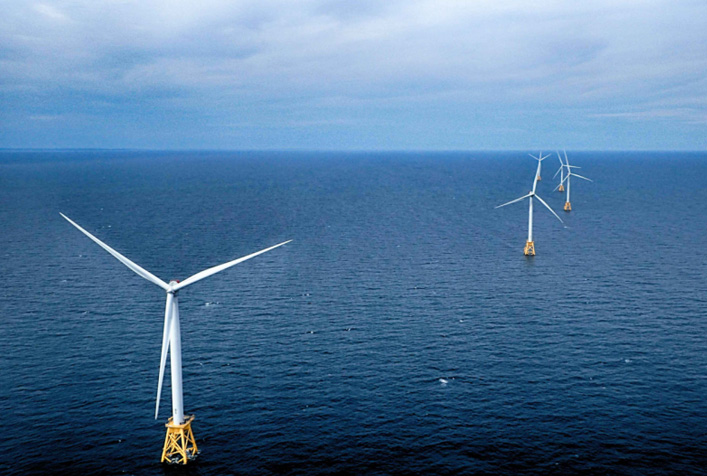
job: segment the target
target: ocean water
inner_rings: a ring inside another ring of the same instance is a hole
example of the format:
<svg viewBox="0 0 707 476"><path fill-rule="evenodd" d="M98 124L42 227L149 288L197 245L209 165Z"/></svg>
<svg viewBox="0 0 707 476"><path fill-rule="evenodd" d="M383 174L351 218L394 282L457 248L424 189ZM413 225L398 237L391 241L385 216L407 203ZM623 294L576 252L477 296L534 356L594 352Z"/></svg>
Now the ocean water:
<svg viewBox="0 0 707 476"><path fill-rule="evenodd" d="M571 214L563 212L564 195L553 191L557 157L546 159L538 192L564 219L566 228L540 206L535 206L535 258L522 256L527 230L527 202L493 209L529 191L536 164L525 152L396 153L109 152L105 151L11 152L0 152L0 270L0 407L3 417L0 474L250 474L704 474L707 467L707 163L706 153L569 153L570 161L595 182L573 181ZM101 239L164 280L183 279L203 269L289 239L293 242L184 289L180 294L185 410L196 415L193 429L202 454L186 469L158 463L170 404L168 375L158 421L154 414L165 292L138 277L60 218L61 211Z"/></svg>

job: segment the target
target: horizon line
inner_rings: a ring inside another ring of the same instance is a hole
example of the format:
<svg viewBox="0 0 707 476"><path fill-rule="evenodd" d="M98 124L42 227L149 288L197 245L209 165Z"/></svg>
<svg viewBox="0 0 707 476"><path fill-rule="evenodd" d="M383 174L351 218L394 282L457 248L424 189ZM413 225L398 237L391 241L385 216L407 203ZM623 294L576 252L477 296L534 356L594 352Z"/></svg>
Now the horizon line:
<svg viewBox="0 0 707 476"><path fill-rule="evenodd" d="M517 148L494 148L464 149L460 148L448 149L397 149L393 148L387 149L380 148L362 149L343 149L324 148L320 149L302 148L265 148L261 149L247 148L240 149L234 148L149 148L129 147L121 148L85 147L34 148L28 147L0 147L0 153L7 152L61 152L80 151L111 152L225 152L300 153L459 153L482 152L521 152L541 150L545 151L568 150L575 152L667 152L704 153L707 149L621 149L563 148L547 148L539 147Z"/></svg>

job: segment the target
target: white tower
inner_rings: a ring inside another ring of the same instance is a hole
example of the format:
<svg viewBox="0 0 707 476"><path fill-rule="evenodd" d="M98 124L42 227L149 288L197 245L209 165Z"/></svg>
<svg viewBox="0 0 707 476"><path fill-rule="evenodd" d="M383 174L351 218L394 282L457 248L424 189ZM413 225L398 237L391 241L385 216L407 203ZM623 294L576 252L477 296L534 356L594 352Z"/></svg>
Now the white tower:
<svg viewBox="0 0 707 476"><path fill-rule="evenodd" d="M178 300L178 292L187 286L242 262L290 242L290 240L223 264L209 268L194 275L181 282L173 281L166 283L99 240L65 215L61 214L66 220L130 269L140 276L166 291L166 303L156 403L155 420L158 416L160 399L167 355L169 352L172 399L172 414L166 425L167 429L161 461L185 464L199 453L191 427L194 415L185 418L183 401L181 339Z"/></svg>
<svg viewBox="0 0 707 476"><path fill-rule="evenodd" d="M533 183L533 188L528 194L516 199L496 207L494 208L499 208L529 198L528 238L524 249L524 254L527 256L534 256L535 254L533 235L533 199L538 199L562 224L562 221L559 216L555 213L549 205L536 194L537 178L539 176L541 163L541 158L538 162L538 166Z"/></svg>

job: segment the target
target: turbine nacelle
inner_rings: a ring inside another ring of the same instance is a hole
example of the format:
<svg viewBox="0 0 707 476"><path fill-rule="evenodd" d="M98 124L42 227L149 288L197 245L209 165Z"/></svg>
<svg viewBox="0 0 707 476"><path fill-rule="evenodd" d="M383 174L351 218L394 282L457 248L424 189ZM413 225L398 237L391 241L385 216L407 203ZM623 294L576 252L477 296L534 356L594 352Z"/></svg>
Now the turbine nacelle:
<svg viewBox="0 0 707 476"><path fill-rule="evenodd" d="M560 222L564 224L563 220L558 216L546 202L535 193L535 191L530 191L529 193L523 196L511 201L495 207L497 209L511 204L516 203L525 199L529 199L531 200L536 199L552 213Z"/></svg>
<svg viewBox="0 0 707 476"><path fill-rule="evenodd" d="M537 156L535 156L531 154L527 154L531 157L540 162L543 160L544 160L549 157L550 157L550 154L543 156L542 152Z"/></svg>

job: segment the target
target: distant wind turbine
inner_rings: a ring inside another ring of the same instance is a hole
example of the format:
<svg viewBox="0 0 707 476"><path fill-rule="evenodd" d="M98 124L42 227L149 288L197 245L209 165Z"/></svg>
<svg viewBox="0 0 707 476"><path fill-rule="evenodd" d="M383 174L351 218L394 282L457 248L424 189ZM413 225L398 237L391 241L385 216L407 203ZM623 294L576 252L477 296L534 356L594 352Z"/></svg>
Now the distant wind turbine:
<svg viewBox="0 0 707 476"><path fill-rule="evenodd" d="M564 173L565 165L559 153L560 152L557 152L558 160L559 160L561 165L560 166L557 171L552 178L556 177L559 172L561 176L559 186L554 190L558 190L560 192L564 192L565 190L563 183L564 181Z"/></svg>
<svg viewBox="0 0 707 476"><path fill-rule="evenodd" d="M194 416L192 415L185 419L183 406L181 342L178 300L177 294L182 289L194 283L249 259L274 249L293 240L290 240L223 264L206 269L180 282L176 281L165 282L125 257L101 241L63 214L60 215L66 220L135 273L166 291L166 303L159 373L155 413L157 420L166 359L169 350L171 369L172 415L166 424L167 430L161 461L185 464L199 453L191 427Z"/></svg>
<svg viewBox="0 0 707 476"><path fill-rule="evenodd" d="M539 200L562 224L563 222L560 218L552 209L549 205L536 194L537 178L539 176L542 158L538 162L537 172L533 181L533 187L531 192L521 197L496 207L494 208L499 208L529 198L529 214L528 237L524 250L524 254L527 256L534 256L535 254L533 235L533 198Z"/></svg>
<svg viewBox="0 0 707 476"><path fill-rule="evenodd" d="M538 157L531 155L533 154L527 154L529 155L533 158L538 161L538 166L536 178L537 181L541 181L541 161L549 157L550 155L543 157L542 152L540 152L538 156Z"/></svg>
<svg viewBox="0 0 707 476"><path fill-rule="evenodd" d="M567 183L566 192L566 202L564 206L564 210L568 212L572 210L571 205L570 199L571 177L573 176L585 180L592 182L592 180L571 171L573 168L582 168L580 167L570 165L568 161L566 152L563 151L565 158L565 165L567 173L564 179ZM562 182L557 188L557 189L562 186Z"/></svg>

